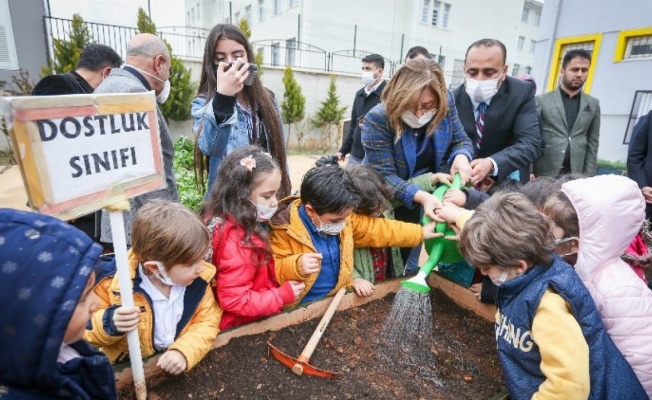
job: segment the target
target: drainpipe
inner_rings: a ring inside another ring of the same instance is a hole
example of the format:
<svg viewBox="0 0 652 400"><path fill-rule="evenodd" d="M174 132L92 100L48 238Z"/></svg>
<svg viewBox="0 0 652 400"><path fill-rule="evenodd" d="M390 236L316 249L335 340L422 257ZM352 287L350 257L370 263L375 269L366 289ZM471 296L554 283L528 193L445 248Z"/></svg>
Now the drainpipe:
<svg viewBox="0 0 652 400"><path fill-rule="evenodd" d="M557 6L555 12L555 18L553 28L549 36L548 40L548 44L546 52L547 57L546 57L544 73L545 73L543 81L544 84L540 86L543 88L544 92L548 86L547 80L550 75L550 71L549 71L552 60L553 52L555 41L557 34L558 22L560 17L562 6L563 0L558 0Z"/></svg>

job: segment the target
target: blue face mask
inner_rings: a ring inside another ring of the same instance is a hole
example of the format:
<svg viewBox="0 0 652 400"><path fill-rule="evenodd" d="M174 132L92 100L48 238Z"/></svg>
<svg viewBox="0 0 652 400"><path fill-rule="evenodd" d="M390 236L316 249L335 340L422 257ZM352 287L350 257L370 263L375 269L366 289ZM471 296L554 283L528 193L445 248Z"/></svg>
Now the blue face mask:
<svg viewBox="0 0 652 400"><path fill-rule="evenodd" d="M318 216L315 214L316 217L320 224L320 226L316 228L321 232L328 235L339 235L340 233L344 228L346 224L346 220L343 221L339 223L331 224L323 224Z"/></svg>

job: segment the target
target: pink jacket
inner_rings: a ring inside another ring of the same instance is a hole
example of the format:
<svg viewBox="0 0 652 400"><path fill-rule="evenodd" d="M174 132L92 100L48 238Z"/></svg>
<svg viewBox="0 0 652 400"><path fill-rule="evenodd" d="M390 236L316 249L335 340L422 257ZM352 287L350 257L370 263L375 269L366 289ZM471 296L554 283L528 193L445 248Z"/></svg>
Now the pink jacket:
<svg viewBox="0 0 652 400"><path fill-rule="evenodd" d="M580 235L578 257L575 269L593 297L606 329L615 344L631 365L648 395L652 398L652 292L627 264L619 258L638 233L645 218L645 203L639 188L635 182L626 177L613 175L601 175L590 178L571 181L564 184L561 189L570 199L578 215Z"/></svg>

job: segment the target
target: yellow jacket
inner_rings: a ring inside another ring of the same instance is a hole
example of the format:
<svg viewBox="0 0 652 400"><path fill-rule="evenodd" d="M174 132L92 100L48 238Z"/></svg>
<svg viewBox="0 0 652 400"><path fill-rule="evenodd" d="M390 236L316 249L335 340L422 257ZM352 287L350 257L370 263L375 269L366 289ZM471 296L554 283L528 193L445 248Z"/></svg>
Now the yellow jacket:
<svg viewBox="0 0 652 400"><path fill-rule="evenodd" d="M183 314L179 323L175 341L167 350L177 350L183 354L187 362L187 370L193 368L210 350L219 331L219 325L223 311L216 303L210 284L216 272L215 267L209 263L203 262L204 272L185 289ZM128 354L127 335L117 331L112 321L113 311L121 305L119 282L114 258L112 257L99 265L98 282L93 290L100 300L99 308L91 318L91 329L85 332L84 339L102 350L112 362L125 360ZM156 353L153 342L154 330L154 321L152 307L148 297L140 287L142 277L137 274L138 260L130 249L128 256L129 267L134 289L134 304L141 309L141 316L138 328L142 356L147 357Z"/></svg>
<svg viewBox="0 0 652 400"><path fill-rule="evenodd" d="M386 247L390 246L405 247L414 247L423 241L423 231L420 225L356 214L352 214L346 220L346 224L339 236L340 242L340 267L337 284L328 295L333 295L342 287L351 287L353 279L354 261L353 253L354 247ZM300 200L296 196L282 200L282 204L291 202L287 208L276 215L271 221L272 229L270 236L270 241L275 263L277 282L281 285L287 281L292 280L305 282L305 287L291 306L298 304L303 297L309 292L316 280L319 273L314 273L306 277L301 271L299 260L304 253L315 253L316 250L310 236L299 215Z"/></svg>

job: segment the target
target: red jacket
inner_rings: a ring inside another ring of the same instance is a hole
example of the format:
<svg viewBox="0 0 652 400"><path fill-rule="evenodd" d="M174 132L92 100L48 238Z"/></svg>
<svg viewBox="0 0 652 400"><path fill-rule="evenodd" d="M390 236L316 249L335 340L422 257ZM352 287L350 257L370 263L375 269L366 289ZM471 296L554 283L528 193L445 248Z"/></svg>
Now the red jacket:
<svg viewBox="0 0 652 400"><path fill-rule="evenodd" d="M216 280L216 297L221 307L224 311L220 326L221 330L257 320L261 318L279 313L285 304L291 304L294 300L294 295L291 287L288 282L279 287L275 277L275 268L274 261L270 253L269 260L260 265L254 262L259 256L252 248L269 248L269 244L257 235L252 236L250 244L243 244L245 233L244 229L229 218L226 222L217 225L214 231L212 244L213 248L212 260L217 269Z"/></svg>

